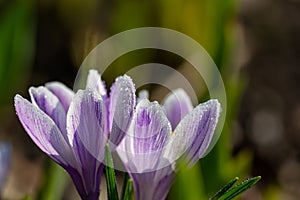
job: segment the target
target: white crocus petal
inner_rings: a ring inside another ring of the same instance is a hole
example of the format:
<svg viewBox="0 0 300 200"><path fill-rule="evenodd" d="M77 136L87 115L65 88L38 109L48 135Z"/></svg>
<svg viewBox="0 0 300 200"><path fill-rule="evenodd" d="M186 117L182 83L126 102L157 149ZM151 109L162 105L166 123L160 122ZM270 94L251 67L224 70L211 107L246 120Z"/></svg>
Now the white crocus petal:
<svg viewBox="0 0 300 200"><path fill-rule="evenodd" d="M117 78L114 84L112 85L109 100L110 100L109 105L109 122L110 136L109 140L110 148L113 152L118 145L119 145L128 129L134 108L136 104L135 88L134 84L129 76L125 75Z"/></svg>
<svg viewBox="0 0 300 200"><path fill-rule="evenodd" d="M147 90L141 90L138 94L137 103L144 99L149 99L149 91Z"/></svg>
<svg viewBox="0 0 300 200"><path fill-rule="evenodd" d="M97 196L98 188L100 182L99 173L100 171L102 174L105 146L107 139L107 119L103 100L100 94L93 90L79 90L75 95L67 114L67 130L69 139L75 156L79 163L82 180L85 188L91 190L84 193Z"/></svg>
<svg viewBox="0 0 300 200"><path fill-rule="evenodd" d="M37 107L19 95L15 95L15 106L17 114L24 128L31 138L37 145L40 149L46 153L51 157L58 163L66 166L73 162L72 153L70 149L70 146L64 138L62 134L52 119Z"/></svg>
<svg viewBox="0 0 300 200"><path fill-rule="evenodd" d="M162 110L161 106L156 102L151 103L146 99L142 99L137 105L136 110L134 113L133 119L127 134L122 143L119 153L121 158L125 162L129 172L134 173L141 173L154 171L166 166L170 164L168 161L162 158L163 152L166 145L168 141L170 136L171 128L169 123L165 115Z"/></svg>
<svg viewBox="0 0 300 200"><path fill-rule="evenodd" d="M87 153L92 155L97 159L101 161L103 160L105 145L107 138L107 134L108 130L106 129L107 125L105 108L102 97L96 92L91 90L79 90L75 95L67 114L67 128L68 136L70 143L73 146L74 152L78 159L82 161L85 166L89 161L84 159L88 158L87 157Z"/></svg>
<svg viewBox="0 0 300 200"><path fill-rule="evenodd" d="M174 177L174 171L172 165L168 160L163 158L165 148L169 139L171 131L171 126L160 105L156 102L151 102L147 99L143 99L137 104L130 127L125 137L117 149L117 151L132 179L135 193L135 198L138 200L165 199Z"/></svg>
<svg viewBox="0 0 300 200"><path fill-rule="evenodd" d="M87 78L86 89L91 89L97 91L101 96L106 98L107 97L107 93L105 84L104 83L101 79L101 77L97 70L89 70L89 73Z"/></svg>
<svg viewBox="0 0 300 200"><path fill-rule="evenodd" d="M67 140L66 131L66 113L62 105L57 97L45 87L41 86L36 88L32 86L29 90L29 92L31 99L32 103L37 106L49 116L56 124L62 133L65 139L66 140Z"/></svg>
<svg viewBox="0 0 300 200"><path fill-rule="evenodd" d="M220 112L220 103L216 100L210 100L206 102L199 105L191 111L188 115L183 118L176 128L170 142L167 147L164 157L173 162L177 161L183 155L189 165L190 166L194 165L205 153L210 143L214 133L216 127Z"/></svg>

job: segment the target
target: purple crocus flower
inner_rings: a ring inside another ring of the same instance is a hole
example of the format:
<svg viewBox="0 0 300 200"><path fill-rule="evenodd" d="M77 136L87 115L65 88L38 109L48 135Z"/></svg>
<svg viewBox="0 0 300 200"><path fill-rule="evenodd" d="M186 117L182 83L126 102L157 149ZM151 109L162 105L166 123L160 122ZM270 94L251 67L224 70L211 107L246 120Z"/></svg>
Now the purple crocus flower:
<svg viewBox="0 0 300 200"><path fill-rule="evenodd" d="M207 149L213 136L220 112L220 103L216 100L210 100L193 108L189 97L181 88L166 97L162 107L156 102L150 102L145 98L140 98L139 102L136 107L130 127L127 134L120 145L117 150L130 176L133 180L136 200L148 200L153 199L158 200L165 199L174 179L176 168L176 161L182 157L188 162L189 166L193 165L203 156Z"/></svg>
<svg viewBox="0 0 300 200"><path fill-rule="evenodd" d="M109 143L112 147L117 146L121 141L128 127L135 104L135 89L132 80L126 75L117 78L111 89L109 97L99 74L94 70L90 70L88 75L86 89L75 93L61 83L55 82L47 83L45 87L41 86L36 88L32 87L29 90L31 102L18 95L15 96L15 106L17 114L24 128L36 145L69 173L82 199L91 200L99 199L99 187L102 176L105 145L110 137Z"/></svg>

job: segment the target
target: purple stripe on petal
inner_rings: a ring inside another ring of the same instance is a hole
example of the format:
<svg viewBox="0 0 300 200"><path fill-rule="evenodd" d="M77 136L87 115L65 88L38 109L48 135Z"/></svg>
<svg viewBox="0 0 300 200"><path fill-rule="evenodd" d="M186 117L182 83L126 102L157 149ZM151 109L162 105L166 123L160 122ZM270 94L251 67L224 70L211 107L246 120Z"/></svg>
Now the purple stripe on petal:
<svg viewBox="0 0 300 200"><path fill-rule="evenodd" d="M107 97L107 93L105 84L104 83L101 79L101 77L97 70L89 70L89 73L87 79L86 89L91 89L97 91L104 99L104 97L106 98Z"/></svg>
<svg viewBox="0 0 300 200"><path fill-rule="evenodd" d="M76 188L78 193L83 200L85 198L82 198L86 196L86 192L84 184L82 175L81 174L78 170L78 169L75 168L71 166L63 166L65 169L69 174L72 179L73 182Z"/></svg>
<svg viewBox="0 0 300 200"><path fill-rule="evenodd" d="M69 144L65 141L60 131L52 119L38 108L25 99L19 95L15 95L15 108L20 121L24 128L31 138L40 149L46 153L56 161L60 164L68 165L69 163L73 163L73 159Z"/></svg>
<svg viewBox="0 0 300 200"><path fill-rule="evenodd" d="M107 122L109 121L109 109L108 111L109 103L109 99L108 99L106 87L104 82L102 81L101 76L98 72L99 71L95 70L91 69L93 70L89 70L89 73L87 78L86 89L93 90L97 92L102 98L106 108L106 112ZM107 126L109 126L109 123L107 123ZM107 128L108 130L108 127Z"/></svg>
<svg viewBox="0 0 300 200"><path fill-rule="evenodd" d="M99 94L94 91L88 90L79 90L75 95L73 100L70 106L67 116L67 130L70 143L76 148L76 142L80 141L86 150L90 152L94 156L102 161L104 153L105 146L107 139L107 133L108 133L105 107L102 98ZM75 149L76 152L81 159L82 159L80 153L82 153L81 149Z"/></svg>
<svg viewBox="0 0 300 200"><path fill-rule="evenodd" d="M40 87L36 88L32 87L29 90L30 95L32 103L37 106L49 116L51 117L63 134L63 135L67 140L66 131L66 113L58 98L51 92L45 87Z"/></svg>
<svg viewBox="0 0 300 200"><path fill-rule="evenodd" d="M216 100L211 100L199 105L190 113L185 117L181 121L176 128L165 153L164 157L171 161L169 162L174 162L183 155L185 155L189 166L193 165L203 156L207 149L213 136L217 123L219 116L220 110L220 103Z"/></svg>
<svg viewBox="0 0 300 200"><path fill-rule="evenodd" d="M59 82L50 82L45 84L46 88L52 92L53 94L57 96L57 97L60 101L65 110L65 112L67 112L70 104L73 98L74 94L74 92L66 86L63 84Z"/></svg>
<svg viewBox="0 0 300 200"><path fill-rule="evenodd" d="M176 89L171 92L164 100L162 104L166 114L172 126L173 131L174 130L182 118L187 114L193 109L192 103L189 97L183 89Z"/></svg>
<svg viewBox="0 0 300 200"><path fill-rule="evenodd" d="M101 165L98 169L97 173L95 174L93 174L95 179L95 186L94 184L92 188L87 188L85 182L86 184L85 176L78 172L78 170L72 167L67 167L65 168L68 172L69 173L78 192L81 198L81 199L86 200L84 199L91 200L97 200L99 199L100 191L99 192L100 185L103 169L103 165Z"/></svg>
<svg viewBox="0 0 300 200"><path fill-rule="evenodd" d="M150 152L159 151L163 149L169 137L171 132L171 128L169 123L165 115L162 110L161 106L156 102L150 103L146 98L137 105L136 110L133 117L133 121L131 126L129 135L133 134L134 138L134 154L146 153Z"/></svg>
<svg viewBox="0 0 300 200"><path fill-rule="evenodd" d="M133 111L136 103L135 88L131 78L125 74L124 76L118 77L112 87L111 87L109 111L110 112L109 121L111 133L110 136L110 149L114 152L115 147L120 143L124 136L129 126Z"/></svg>
<svg viewBox="0 0 300 200"><path fill-rule="evenodd" d="M156 189L156 191L154 195L154 198L152 199L157 199L162 200L166 199L170 189L174 181L174 176L176 175L167 175L169 176L165 176L159 183Z"/></svg>
<svg viewBox="0 0 300 200"><path fill-rule="evenodd" d="M122 142L122 145L118 148L118 152L121 158L129 172L136 173L149 172L157 170L168 165L169 165L169 161L162 158L164 149L169 139L171 131L170 125L160 105L156 102L151 103L146 99L142 99L138 104L134 113L133 119L129 129L128 133Z"/></svg>
<svg viewBox="0 0 300 200"><path fill-rule="evenodd" d="M74 153L79 163L80 161L82 181L85 188L85 192L87 196L92 196L98 193L99 191L100 178L98 176L102 174L103 166L102 162L104 158L105 145L107 140L107 118L104 104L101 96L96 91L88 90L79 90L76 94L70 106L67 116L67 129L70 142L73 146Z"/></svg>

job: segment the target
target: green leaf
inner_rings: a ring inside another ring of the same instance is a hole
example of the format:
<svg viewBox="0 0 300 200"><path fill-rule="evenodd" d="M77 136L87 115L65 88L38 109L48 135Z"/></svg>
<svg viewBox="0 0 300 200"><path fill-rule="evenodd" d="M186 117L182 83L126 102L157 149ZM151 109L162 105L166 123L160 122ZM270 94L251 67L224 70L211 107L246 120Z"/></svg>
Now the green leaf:
<svg viewBox="0 0 300 200"><path fill-rule="evenodd" d="M129 174L126 172L124 175L123 185L122 189L121 198L123 200L124 198L125 193L126 191L127 185L129 178Z"/></svg>
<svg viewBox="0 0 300 200"><path fill-rule="evenodd" d="M232 188L231 189L232 185L231 186L229 185L233 183L231 182L236 182L236 180L233 180L217 193L218 195L218 197L217 198L211 197L215 200L230 200L239 195L247 190L259 181L261 178L262 177L258 176L256 177L255 177L248 179L245 181ZM225 192L225 188L228 188L227 192L226 190ZM222 194L221 192L222 190Z"/></svg>
<svg viewBox="0 0 300 200"><path fill-rule="evenodd" d="M127 181L124 192L124 196L122 196L122 200L131 200L133 188L132 184L132 180L129 178Z"/></svg>
<svg viewBox="0 0 300 200"><path fill-rule="evenodd" d="M108 144L106 144L105 151L105 173L106 177L107 191L108 199L111 200L119 200L118 195L116 182L115 173L113 167L113 162L110 150Z"/></svg>
<svg viewBox="0 0 300 200"><path fill-rule="evenodd" d="M239 178L237 177L236 177L233 179L220 190L212 197L211 196L210 200L216 200L220 198L225 193L236 183Z"/></svg>
<svg viewBox="0 0 300 200"><path fill-rule="evenodd" d="M127 172L124 177L124 181L122 193L122 198L120 199L125 200L130 200L132 196L133 187L132 183L133 185L131 178L130 180L129 176Z"/></svg>

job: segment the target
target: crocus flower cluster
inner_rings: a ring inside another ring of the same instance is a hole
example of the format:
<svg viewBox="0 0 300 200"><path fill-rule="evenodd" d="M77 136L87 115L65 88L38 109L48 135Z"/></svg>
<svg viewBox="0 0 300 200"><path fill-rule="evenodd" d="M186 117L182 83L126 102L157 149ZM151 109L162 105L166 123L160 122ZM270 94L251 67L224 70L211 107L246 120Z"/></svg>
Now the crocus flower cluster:
<svg viewBox="0 0 300 200"><path fill-rule="evenodd" d="M103 166L105 147L106 143L109 143L111 151L116 151L133 181L136 199L165 199L173 181L176 170L176 163L179 158L184 158L190 166L196 163L205 153L213 136L220 112L220 106L217 100L211 100L193 108L191 101L187 94L181 89L176 90L169 94L161 105L156 102L151 102L145 97L140 97L136 104L135 89L132 79L125 75L117 78L108 95L105 85L97 71L90 70L87 80L86 88L75 93L60 82L52 82L37 88L31 87L29 91L31 102L16 94L15 107L19 118L24 128L32 139L40 148L69 173L82 199L94 200L99 198L99 188Z"/></svg>
<svg viewBox="0 0 300 200"><path fill-rule="evenodd" d="M70 175L82 199L93 200L99 198L99 187L102 173L105 147L108 137L110 137L111 146L117 146L120 142L126 131L135 105L135 89L131 79L127 75L117 78L111 89L109 97L99 74L95 70L91 70L88 75L86 88L75 93L71 90L61 83L55 82L48 83L44 86L30 88L29 93L32 101L30 102L19 95L15 95L15 108L18 116L24 128L36 145L67 171Z"/></svg>

